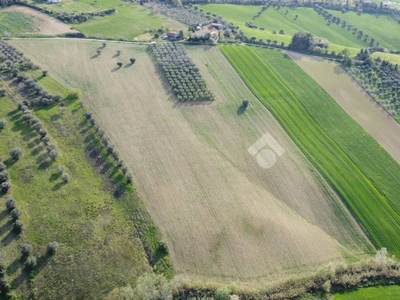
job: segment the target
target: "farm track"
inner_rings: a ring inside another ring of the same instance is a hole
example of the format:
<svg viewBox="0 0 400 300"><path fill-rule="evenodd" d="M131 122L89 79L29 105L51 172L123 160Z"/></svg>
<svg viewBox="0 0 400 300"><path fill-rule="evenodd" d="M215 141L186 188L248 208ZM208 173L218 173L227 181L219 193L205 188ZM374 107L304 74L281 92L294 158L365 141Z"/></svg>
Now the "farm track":
<svg viewBox="0 0 400 300"><path fill-rule="evenodd" d="M344 152L311 117L299 101L288 88L278 78L262 58L251 49L246 47L232 47L226 46L220 48L255 94L268 107L297 144L338 192L369 233L376 246L381 247L386 247L394 254L399 255L400 243L400 216L387 200Z"/></svg>
<svg viewBox="0 0 400 300"><path fill-rule="evenodd" d="M216 47L189 47L188 50L217 99L214 103L176 103L146 50L145 46L109 43L99 56L94 55L101 42L48 40L27 41L14 39L13 44L22 50L38 64L48 69L50 74L66 86L82 88L83 100L132 170L135 186L168 243L177 274L193 278L247 281L257 279L277 280L292 274L314 270L321 264L331 261L345 261L344 256L358 257L372 248L352 217L323 179L317 173L266 109L251 93L229 63ZM246 150L266 132L270 132L286 151L273 168L266 172ZM136 58L136 64L116 69L116 61L128 61L130 56ZM242 114L237 110L242 99L249 99L252 105ZM122 50L122 55L115 57L115 50Z"/></svg>

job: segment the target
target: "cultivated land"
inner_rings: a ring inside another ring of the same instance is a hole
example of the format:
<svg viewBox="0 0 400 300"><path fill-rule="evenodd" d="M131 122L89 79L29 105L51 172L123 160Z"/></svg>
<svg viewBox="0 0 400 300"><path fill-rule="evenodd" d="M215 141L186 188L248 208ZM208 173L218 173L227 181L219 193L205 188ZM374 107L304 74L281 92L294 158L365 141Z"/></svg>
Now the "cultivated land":
<svg viewBox="0 0 400 300"><path fill-rule="evenodd" d="M377 105L349 75L336 63L314 57L307 56L291 52L287 52L288 55L336 101L341 107L386 149L399 164L400 162L400 126L384 109Z"/></svg>
<svg viewBox="0 0 400 300"><path fill-rule="evenodd" d="M137 213L138 203L136 194L130 189L123 196L117 199L113 195L113 186L106 171L101 174L94 166L96 160L90 159L86 147L96 150L96 142L93 138L92 131L83 123L83 112L77 101L67 101L66 111L62 114L57 106L34 110L34 114L38 116L46 129L59 154L57 161L53 163L46 161L46 151L40 142L37 134L21 119L22 113L17 110L17 102L23 99L13 92L16 87L0 80L0 87L6 87L13 101L6 97L0 98L0 118L5 117L8 122L7 127L0 131L0 156L7 162L13 186L11 192L23 213L21 218L26 228L20 238L12 233L9 218L4 206L6 196L1 197L2 206L0 219L2 251L11 285L24 300L35 293L39 299L71 299L71 294L76 298L96 299L103 296L111 290L122 285L133 284L138 276L151 271L131 217ZM34 280L29 281L27 273L23 270L20 248L25 241L33 245L33 253L38 259L38 266ZM66 95L67 90L49 77L42 78L36 74L40 84L51 93L60 93ZM46 246L49 241L57 241L60 245L59 250L53 258L45 256ZM9 150L14 147L19 147L24 151L21 159L15 163L9 162ZM70 182L63 184L57 170L57 166L64 166L64 171L70 175Z"/></svg>
<svg viewBox="0 0 400 300"><path fill-rule="evenodd" d="M399 255L400 216L382 192L378 190L369 177L372 174L364 173L362 164L358 165L346 154L336 141L329 136L329 132L324 131L320 124L312 117L292 90L293 86L285 84L275 73L273 69L251 48L240 46L226 46L221 48L227 57L251 89L270 110L294 140L340 195L353 212L370 235L375 244L379 247L386 247L394 254ZM272 50L258 49L263 50L265 55L274 54ZM392 199L393 201L398 203L398 199ZM398 163L392 162L398 167ZM265 82L269 83L266 87Z"/></svg>
<svg viewBox="0 0 400 300"><path fill-rule="evenodd" d="M382 60L386 60L394 64L400 64L400 55L398 54L385 53L379 52L375 52L371 54L372 59L373 58L378 58L379 56Z"/></svg>
<svg viewBox="0 0 400 300"><path fill-rule="evenodd" d="M372 287L360 289L349 293L341 294L337 294L333 296L332 300L377 300L375 299L384 300L396 300L400 298L400 286L380 286L376 287Z"/></svg>
<svg viewBox="0 0 400 300"><path fill-rule="evenodd" d="M383 148L379 143L369 135L351 118L347 114L322 88L287 56L279 51L273 51L260 49L256 49L257 53L265 60L306 109L307 111L318 124L346 153L371 180L378 188L390 201L395 208L400 212L400 180L398 176L400 173L400 166Z"/></svg>
<svg viewBox="0 0 400 300"><path fill-rule="evenodd" d="M183 277L224 280L240 279L244 281L263 277L275 280L296 272L308 271L323 263L353 259L372 249L341 202L300 152L276 121L247 88L217 48L204 47L187 49L216 97L216 101L211 103L177 104L144 46L109 43L99 56L94 54L101 43L82 41L42 41L12 41L36 62L49 69L50 73L65 85L82 88L84 101L133 171L135 187L167 241L177 274ZM266 132L271 133L286 151L273 168L266 170L259 167L256 160L246 150ZM249 99L251 104L246 113L239 109L242 99ZM134 65L126 64L131 56L137 58ZM125 66L116 69L116 61L123 61ZM115 57L116 50L122 50L120 57Z"/></svg>
<svg viewBox="0 0 400 300"><path fill-rule="evenodd" d="M4 31L9 31L13 34L31 34L54 35L66 33L76 32L76 30L71 29L70 26L51 17L47 15L30 8L22 6L12 6L0 11L0 21L2 17L2 13L6 15L5 19L9 19L10 27L9 29L5 28ZM0 30L2 29L2 25L0 25ZM15 26L19 26L15 29L14 28Z"/></svg>

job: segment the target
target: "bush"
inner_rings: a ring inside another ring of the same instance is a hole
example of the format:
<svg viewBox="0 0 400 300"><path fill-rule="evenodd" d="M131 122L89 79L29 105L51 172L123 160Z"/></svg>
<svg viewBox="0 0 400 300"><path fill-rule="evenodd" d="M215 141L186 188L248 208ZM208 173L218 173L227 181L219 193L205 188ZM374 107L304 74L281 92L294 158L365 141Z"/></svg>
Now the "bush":
<svg viewBox="0 0 400 300"><path fill-rule="evenodd" d="M18 208L14 208L11 212L10 214L12 219L15 221L19 219L19 218L22 213L20 209Z"/></svg>
<svg viewBox="0 0 400 300"><path fill-rule="evenodd" d="M127 173L125 176L127 181L127 183L131 183L133 179L133 177L131 173Z"/></svg>
<svg viewBox="0 0 400 300"><path fill-rule="evenodd" d="M18 220L17 220L13 223L12 228L12 229L15 233L19 234L23 231L24 225L22 221Z"/></svg>
<svg viewBox="0 0 400 300"><path fill-rule="evenodd" d="M49 242L47 245L47 254L52 255L54 255L59 247L59 246L58 242L54 241L55 242Z"/></svg>
<svg viewBox="0 0 400 300"><path fill-rule="evenodd" d="M0 171L2 171L6 170L6 165L4 163L0 161Z"/></svg>
<svg viewBox="0 0 400 300"><path fill-rule="evenodd" d="M41 137L42 138L46 136L47 134L47 132L45 130L41 129L40 128L39 132L38 132Z"/></svg>
<svg viewBox="0 0 400 300"><path fill-rule="evenodd" d="M62 174L64 170L64 167L62 166L58 166L57 168L57 172L60 174Z"/></svg>
<svg viewBox="0 0 400 300"><path fill-rule="evenodd" d="M215 294L216 300L229 300L231 292L231 290L227 287L220 287L216 290Z"/></svg>
<svg viewBox="0 0 400 300"><path fill-rule="evenodd" d="M3 118L1 119L0 120L0 129L2 129L6 127L7 123L7 121Z"/></svg>
<svg viewBox="0 0 400 300"><path fill-rule="evenodd" d="M40 140L46 145L48 145L49 141L50 143L50 138L47 136L44 137Z"/></svg>
<svg viewBox="0 0 400 300"><path fill-rule="evenodd" d="M65 173L61 175L61 178L64 183L68 183L70 181L70 177L69 174Z"/></svg>
<svg viewBox="0 0 400 300"><path fill-rule="evenodd" d="M11 183L9 182L4 182L0 184L0 192L3 193L7 193L8 191L11 187Z"/></svg>
<svg viewBox="0 0 400 300"><path fill-rule="evenodd" d="M21 247L21 253L23 257L25 257L29 256L29 254L33 251L33 247L31 245L27 243L23 243Z"/></svg>
<svg viewBox="0 0 400 300"><path fill-rule="evenodd" d="M11 212L16 206L16 200L11 196L9 197L8 197L5 203L6 207L7 210Z"/></svg>
<svg viewBox="0 0 400 300"><path fill-rule="evenodd" d="M50 151L49 156L52 160L56 160L56 159L58 156L58 152L55 151L55 150L51 150L53 151Z"/></svg>
<svg viewBox="0 0 400 300"><path fill-rule="evenodd" d="M20 158L22 154L22 150L19 148L13 148L12 150L11 148L10 154L11 158L15 160L19 160L19 158Z"/></svg>
<svg viewBox="0 0 400 300"><path fill-rule="evenodd" d="M123 64L122 62L117 62L118 67L121 68Z"/></svg>
<svg viewBox="0 0 400 300"><path fill-rule="evenodd" d="M47 76L48 74L48 70L43 70L42 73L43 76Z"/></svg>
<svg viewBox="0 0 400 300"><path fill-rule="evenodd" d="M32 271L37 265L37 261L36 257L31 255L31 256L28 257L25 263L25 266L27 270Z"/></svg>
<svg viewBox="0 0 400 300"><path fill-rule="evenodd" d="M132 64L134 64L136 60L135 58L130 58L131 65Z"/></svg>
<svg viewBox="0 0 400 300"><path fill-rule="evenodd" d="M8 181L9 177L9 172L8 174L7 170L3 170L5 171L1 171L0 174L0 183L4 183L2 182Z"/></svg>

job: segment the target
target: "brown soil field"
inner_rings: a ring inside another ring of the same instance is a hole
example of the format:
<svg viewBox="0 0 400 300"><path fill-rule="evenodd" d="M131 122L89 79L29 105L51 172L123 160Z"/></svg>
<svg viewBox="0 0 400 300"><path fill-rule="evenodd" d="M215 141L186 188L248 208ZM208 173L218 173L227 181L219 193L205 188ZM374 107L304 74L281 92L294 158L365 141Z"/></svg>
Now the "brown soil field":
<svg viewBox="0 0 400 300"><path fill-rule="evenodd" d="M400 125L389 114L367 95L360 85L356 82L336 63L319 58L307 56L290 52L286 53L336 101L347 113L350 116L383 146L391 155L396 160L400 163Z"/></svg>
<svg viewBox="0 0 400 300"><path fill-rule="evenodd" d="M108 43L99 56L95 50L101 46L101 42L53 40L13 40L12 43L64 85L82 89L84 103L94 114L95 118L107 134L129 166L139 195L167 241L177 275L184 278L220 281L261 282L273 281L295 273L314 271L322 264L341 261L363 255L372 247L354 220L336 195L303 155L268 111L252 94L217 47L195 47L187 49L216 97L216 101L211 103L177 103L168 86L161 76L145 46L114 43ZM265 133L271 134L285 151L272 168L264 169L259 166L256 159L247 150ZM244 112L239 109L242 99L250 99L250 107ZM137 58L134 65L128 64L131 56ZM117 68L116 61L124 62L124 66ZM121 56L116 56L117 49L122 51Z"/></svg>
<svg viewBox="0 0 400 300"><path fill-rule="evenodd" d="M35 26L37 30L34 34L54 35L66 33L78 32L74 29L72 29L69 25L62 22L56 19L45 14L25 6L18 6L14 5L5 9L7 11L17 12L25 14L34 17Z"/></svg>

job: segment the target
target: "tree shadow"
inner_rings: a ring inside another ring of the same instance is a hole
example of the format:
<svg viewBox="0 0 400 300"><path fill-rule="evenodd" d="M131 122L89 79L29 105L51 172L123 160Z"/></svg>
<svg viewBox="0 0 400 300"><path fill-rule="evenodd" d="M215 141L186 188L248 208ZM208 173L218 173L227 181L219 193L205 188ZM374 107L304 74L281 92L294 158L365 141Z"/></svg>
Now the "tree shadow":
<svg viewBox="0 0 400 300"><path fill-rule="evenodd" d="M94 59L99 57L100 55L101 54L96 54L92 56L91 55L90 59Z"/></svg>
<svg viewBox="0 0 400 300"><path fill-rule="evenodd" d="M0 221L4 220L9 214L8 210L6 209L0 212Z"/></svg>
<svg viewBox="0 0 400 300"><path fill-rule="evenodd" d="M10 230L7 235L3 238L1 242L3 246L7 246L15 240L18 236L18 234L17 234L11 230Z"/></svg>
<svg viewBox="0 0 400 300"><path fill-rule="evenodd" d="M10 231L12 228L12 222L13 221L9 220L1 226L0 227L0 236L3 236L6 232L10 232ZM2 213L3 214L4 212L7 216L8 215L8 211L6 210L5 209Z"/></svg>
<svg viewBox="0 0 400 300"><path fill-rule="evenodd" d="M25 281L29 278L29 276L27 272L21 272L20 275L19 275L11 282L11 286L16 289L17 288Z"/></svg>
<svg viewBox="0 0 400 300"><path fill-rule="evenodd" d="M61 177L61 174L59 173L54 173L49 177L49 181L51 182L55 181Z"/></svg>
<svg viewBox="0 0 400 300"><path fill-rule="evenodd" d="M16 258L7 268L7 272L9 275L13 274L20 269L22 262L23 264L24 259L22 258Z"/></svg>
<svg viewBox="0 0 400 300"><path fill-rule="evenodd" d="M62 182L58 182L60 183L55 184L52 189L52 191L56 191L60 189L60 188L66 184L67 183Z"/></svg>
<svg viewBox="0 0 400 300"><path fill-rule="evenodd" d="M129 68L135 64L131 63L128 63L130 64L127 64L123 67L125 68Z"/></svg>
<svg viewBox="0 0 400 300"><path fill-rule="evenodd" d="M8 170L10 168L18 161L11 158L9 158L5 160L4 163L7 167Z"/></svg>
<svg viewBox="0 0 400 300"><path fill-rule="evenodd" d="M38 145L39 145L39 139L37 138L35 138L31 140L27 145L28 148L30 149Z"/></svg>
<svg viewBox="0 0 400 300"><path fill-rule="evenodd" d="M46 160L41 163L40 163L38 168L41 170L43 170L47 169L53 165L55 161L50 159L48 159Z"/></svg>
<svg viewBox="0 0 400 300"><path fill-rule="evenodd" d="M119 54L115 54L111 57L114 58L119 57L121 55Z"/></svg>
<svg viewBox="0 0 400 300"><path fill-rule="evenodd" d="M237 115L242 115L246 110L248 108L243 105L241 105L237 110Z"/></svg>
<svg viewBox="0 0 400 300"><path fill-rule="evenodd" d="M121 69L120 67L116 67L112 69L111 72L115 72Z"/></svg>

